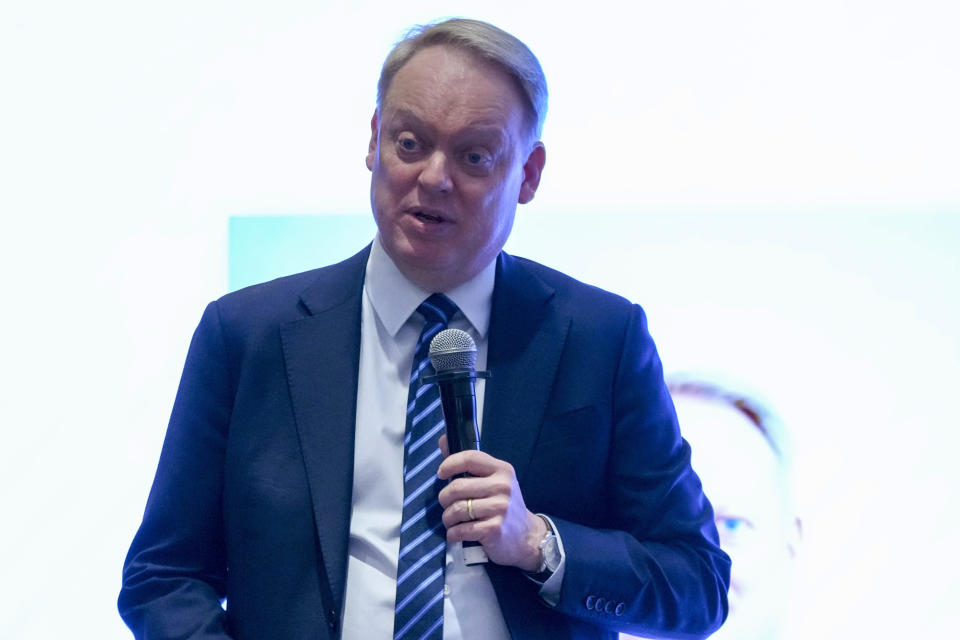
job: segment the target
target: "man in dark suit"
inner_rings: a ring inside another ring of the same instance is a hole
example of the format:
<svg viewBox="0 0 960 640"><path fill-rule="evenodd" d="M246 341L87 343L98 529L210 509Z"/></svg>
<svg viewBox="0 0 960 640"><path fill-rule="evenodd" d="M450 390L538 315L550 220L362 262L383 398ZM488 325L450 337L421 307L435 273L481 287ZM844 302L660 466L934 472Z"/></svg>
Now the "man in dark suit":
<svg viewBox="0 0 960 640"><path fill-rule="evenodd" d="M641 308L532 262L502 254L518 203L533 199L546 157L539 138L546 107L546 85L536 57L518 40L485 22L452 20L417 30L396 46L383 66L367 162L372 173L371 202L379 233L371 246L344 263L241 290L210 304L194 336L146 512L127 559L119 606L138 638L611 638L619 630L681 638L704 637L725 619L729 561L718 547L712 511L689 464L689 448L682 439ZM435 429L411 444L413 406L433 387L419 380L416 357L437 304L447 310L434 321L469 331L478 343L479 365L494 376L478 389L483 449L440 457ZM407 594L397 568L412 558L442 566ZM461 541L479 541L490 560L486 565L466 565L460 552ZM411 519L403 507L425 491L438 493ZM412 542L404 540L409 525L434 518L437 523ZM420 608L401 625L405 603L433 594ZM407 458L419 445L429 455L413 468ZM442 542L429 553L417 550L432 535ZM426 480L413 491L411 479L422 472Z"/></svg>

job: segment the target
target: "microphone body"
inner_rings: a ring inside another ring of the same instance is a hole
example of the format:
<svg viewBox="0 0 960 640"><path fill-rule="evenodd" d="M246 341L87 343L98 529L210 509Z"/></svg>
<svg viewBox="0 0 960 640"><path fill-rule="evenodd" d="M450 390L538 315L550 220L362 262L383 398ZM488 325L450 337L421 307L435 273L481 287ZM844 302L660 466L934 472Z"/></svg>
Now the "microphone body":
<svg viewBox="0 0 960 640"><path fill-rule="evenodd" d="M476 415L475 382L477 378L489 378L490 372L474 370L477 353L476 346L469 333L456 329L448 329L438 333L431 342L429 356L437 375L423 377L425 382L435 382L438 386L445 423L448 447L451 454L466 450L480 450L480 438ZM466 540L462 545L464 562L468 565L487 563L488 558L480 543Z"/></svg>
<svg viewBox="0 0 960 640"><path fill-rule="evenodd" d="M464 450L480 450L480 438L476 415L475 380L479 377L488 377L487 372L478 372L471 370L461 369L439 373L432 378L438 385L446 427L447 440L450 453L457 453Z"/></svg>

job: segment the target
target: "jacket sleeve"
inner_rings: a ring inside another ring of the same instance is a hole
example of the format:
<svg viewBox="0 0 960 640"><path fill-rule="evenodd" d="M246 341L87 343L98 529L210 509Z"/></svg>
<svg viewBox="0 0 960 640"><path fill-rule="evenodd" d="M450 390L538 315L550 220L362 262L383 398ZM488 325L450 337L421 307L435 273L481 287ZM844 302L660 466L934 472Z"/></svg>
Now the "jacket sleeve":
<svg viewBox="0 0 960 640"><path fill-rule="evenodd" d="M232 406L232 383L223 334L216 303L211 303L206 310L192 340L143 520L126 557L118 606L121 615L136 637L149 640L183 638L214 640L228 638L225 612L220 603L226 592L226 558L222 517L223 470L228 427Z"/></svg>
<svg viewBox="0 0 960 640"><path fill-rule="evenodd" d="M566 562L560 599L555 609L594 626L650 637L704 638L717 629L726 618L730 560L720 548L712 509L690 464L690 447L680 436L674 408L665 385L660 361L647 329L643 310L634 305L624 338L612 390L611 441L603 499L609 502L606 520L600 527L553 517L565 549Z"/></svg>

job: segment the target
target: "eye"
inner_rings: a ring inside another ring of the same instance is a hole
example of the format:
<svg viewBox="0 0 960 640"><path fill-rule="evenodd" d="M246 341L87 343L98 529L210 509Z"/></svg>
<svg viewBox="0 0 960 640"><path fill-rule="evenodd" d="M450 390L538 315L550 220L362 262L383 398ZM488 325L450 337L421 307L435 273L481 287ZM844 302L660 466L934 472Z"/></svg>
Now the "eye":
<svg viewBox="0 0 960 640"><path fill-rule="evenodd" d="M409 136L402 136L398 141L398 146L403 150L409 152L413 152L417 150L419 146L417 142L413 137Z"/></svg>
<svg viewBox="0 0 960 640"><path fill-rule="evenodd" d="M724 529L728 531L735 531L740 528L743 524L743 520L736 518L723 518L719 524Z"/></svg>
<svg viewBox="0 0 960 640"><path fill-rule="evenodd" d="M480 148L474 148L466 151L462 154L463 161L467 168L473 171L485 171L489 169L493 163L493 157L487 150Z"/></svg>
<svg viewBox="0 0 960 640"><path fill-rule="evenodd" d="M717 515L716 520L717 527L721 535L725 533L730 534L744 531L744 530L753 528L753 524L745 518L735 516Z"/></svg>

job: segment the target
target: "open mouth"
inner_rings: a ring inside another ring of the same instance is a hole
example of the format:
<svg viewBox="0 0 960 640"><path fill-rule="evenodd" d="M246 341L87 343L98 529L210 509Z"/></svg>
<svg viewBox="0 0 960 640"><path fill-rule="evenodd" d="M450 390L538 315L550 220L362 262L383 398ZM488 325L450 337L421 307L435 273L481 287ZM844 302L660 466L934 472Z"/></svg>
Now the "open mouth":
<svg viewBox="0 0 960 640"><path fill-rule="evenodd" d="M445 219L440 215L436 213L429 212L423 211L414 211L413 214L417 219L428 223L437 224L445 222Z"/></svg>

